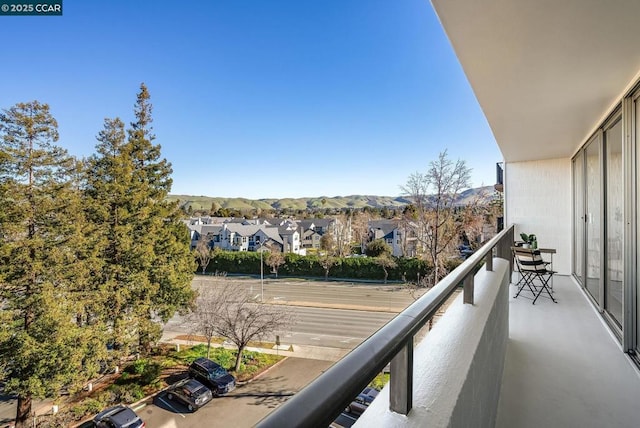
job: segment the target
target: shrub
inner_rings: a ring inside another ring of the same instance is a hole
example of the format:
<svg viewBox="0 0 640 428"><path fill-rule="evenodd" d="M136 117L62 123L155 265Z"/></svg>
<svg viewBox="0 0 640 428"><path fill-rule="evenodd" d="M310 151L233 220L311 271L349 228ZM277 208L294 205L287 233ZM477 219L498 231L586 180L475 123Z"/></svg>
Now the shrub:
<svg viewBox="0 0 640 428"><path fill-rule="evenodd" d="M369 384L369 386L373 387L375 389L380 390L389 382L390 378L390 374L388 373L379 373Z"/></svg>
<svg viewBox="0 0 640 428"><path fill-rule="evenodd" d="M124 402L128 404L132 403L144 398L145 394L141 386L136 384L133 384L122 392L121 399Z"/></svg>
<svg viewBox="0 0 640 428"><path fill-rule="evenodd" d="M96 399L90 398L85 400L81 403L71 408L71 411L76 419L79 419L88 414L92 414L100 412L103 408L103 403Z"/></svg>
<svg viewBox="0 0 640 428"><path fill-rule="evenodd" d="M212 352L211 356L217 363L223 367L228 368L234 364L235 360L235 353L227 349L221 347L219 348L215 348L215 352Z"/></svg>
<svg viewBox="0 0 640 428"><path fill-rule="evenodd" d="M112 391L108 389L104 391L97 395L96 399L103 404L103 408L109 407L109 406L118 401L119 397Z"/></svg>
<svg viewBox="0 0 640 428"><path fill-rule="evenodd" d="M132 365L128 367L131 368L132 372L138 375L142 375L144 372L149 362L147 359L137 359Z"/></svg>
<svg viewBox="0 0 640 428"><path fill-rule="evenodd" d="M365 250L367 255L371 257L376 257L380 256L384 254L391 255L392 251L391 247L382 239L375 239L367 244Z"/></svg>
<svg viewBox="0 0 640 428"><path fill-rule="evenodd" d="M143 389L141 385L135 383L131 383L126 385L112 385L107 389L113 398L112 403L121 402L128 403L132 403L144 398L145 394Z"/></svg>
<svg viewBox="0 0 640 428"><path fill-rule="evenodd" d="M140 376L140 380L142 385L149 385L155 382L159 377L161 373L162 369L161 365L155 362L151 362L146 364L143 371Z"/></svg>
<svg viewBox="0 0 640 428"><path fill-rule="evenodd" d="M86 408L83 403L81 403L74 406L70 409L72 414L73 414L74 419L81 419L87 412L86 413Z"/></svg>

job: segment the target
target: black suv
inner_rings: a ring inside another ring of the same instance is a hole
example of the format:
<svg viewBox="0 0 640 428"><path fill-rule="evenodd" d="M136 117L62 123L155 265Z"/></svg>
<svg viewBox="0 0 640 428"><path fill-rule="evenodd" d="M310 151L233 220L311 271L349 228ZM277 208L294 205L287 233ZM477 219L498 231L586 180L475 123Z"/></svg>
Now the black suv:
<svg viewBox="0 0 640 428"><path fill-rule="evenodd" d="M231 391L235 388L236 379L218 364L206 358L198 358L190 365L189 370L190 376L195 378L206 386L210 388L215 395L223 395Z"/></svg>

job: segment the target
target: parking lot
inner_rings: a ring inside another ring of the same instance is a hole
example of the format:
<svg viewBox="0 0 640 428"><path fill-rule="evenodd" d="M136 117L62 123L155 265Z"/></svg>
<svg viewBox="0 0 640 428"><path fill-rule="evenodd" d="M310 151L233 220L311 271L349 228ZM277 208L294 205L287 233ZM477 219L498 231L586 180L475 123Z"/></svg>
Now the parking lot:
<svg viewBox="0 0 640 428"><path fill-rule="evenodd" d="M253 381L244 385L240 385L233 391L225 396L217 397L200 409L194 412L189 412L186 407L178 402L169 400L165 393L158 394L152 402L136 411L146 423L147 428L192 428L206 426L217 426L252 427L265 416L318 376L334 363L329 361L295 358L288 358L281 363Z"/></svg>

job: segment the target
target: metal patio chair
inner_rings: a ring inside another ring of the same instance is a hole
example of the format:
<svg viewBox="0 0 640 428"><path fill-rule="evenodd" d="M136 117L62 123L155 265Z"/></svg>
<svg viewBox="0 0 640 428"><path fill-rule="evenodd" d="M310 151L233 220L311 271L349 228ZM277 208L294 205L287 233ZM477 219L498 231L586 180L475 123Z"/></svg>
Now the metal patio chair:
<svg viewBox="0 0 640 428"><path fill-rule="evenodd" d="M512 247L517 268L520 275L520 279L517 284L518 288L517 292L514 298L517 298L526 287L533 295L533 305L544 291L548 296L554 303L558 303L551 293L550 282L553 276L556 272L548 268L549 263L545 262L542 258L539 250L519 247Z"/></svg>

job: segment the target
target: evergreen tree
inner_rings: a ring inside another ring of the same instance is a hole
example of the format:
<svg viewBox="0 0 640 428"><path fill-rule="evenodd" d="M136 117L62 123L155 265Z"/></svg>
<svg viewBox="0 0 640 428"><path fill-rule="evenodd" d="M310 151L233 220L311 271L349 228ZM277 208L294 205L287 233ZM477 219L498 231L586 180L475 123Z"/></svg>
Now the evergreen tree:
<svg viewBox="0 0 640 428"><path fill-rule="evenodd" d="M112 329L114 342L126 348L134 339L142 350L148 350L151 343L159 338L161 330L158 320L167 321L176 311L188 308L194 299L191 282L195 268L195 261L190 251L189 235L186 226L181 222L178 204L165 201L172 185L170 164L161 157L161 146L153 144L152 113L148 89L142 84L134 109L135 119L125 137L124 126L119 119L107 120L104 129L99 135L98 154L90 159L87 192L91 199L92 220L96 223L104 250L102 277L105 300L105 319Z"/></svg>
<svg viewBox="0 0 640 428"><path fill-rule="evenodd" d="M32 399L56 396L62 387L76 384L96 373L98 356L102 348L93 328L86 322L82 322L83 302L92 298L84 287L91 255L84 248L83 238L84 226L78 188L78 162L54 144L58 139L57 124L47 105L34 101L16 105L0 114L0 231L0 354L0 380L5 381L5 390L18 395L16 427L26 427L31 411Z"/></svg>
<svg viewBox="0 0 640 428"><path fill-rule="evenodd" d="M136 219L133 213L132 201L135 196L131 193L133 165L126 146L126 137L123 121L117 119L105 119L104 128L97 136L98 144L96 148L97 153L88 160L86 184L87 206L87 215L95 230L91 235L91 245L100 250L100 265L96 272L94 285L100 293L93 312L105 323L109 333L107 340L119 352L115 353L115 358L130 354L132 343L132 325L134 317L131 313L135 302L132 291L136 286L135 270L130 262L136 258L134 248Z"/></svg>

